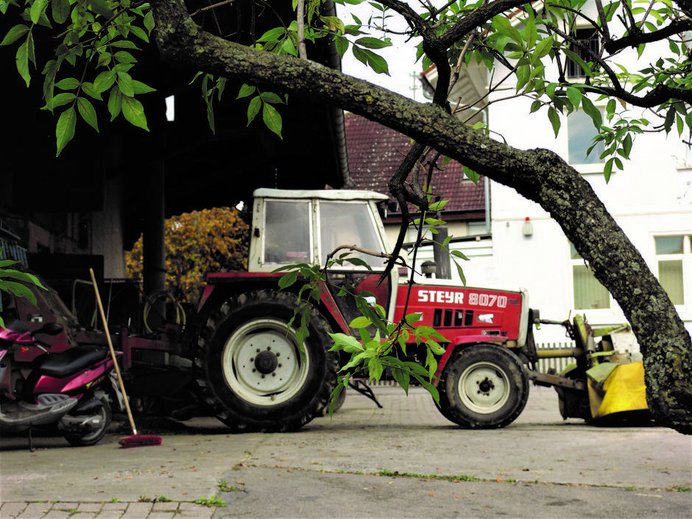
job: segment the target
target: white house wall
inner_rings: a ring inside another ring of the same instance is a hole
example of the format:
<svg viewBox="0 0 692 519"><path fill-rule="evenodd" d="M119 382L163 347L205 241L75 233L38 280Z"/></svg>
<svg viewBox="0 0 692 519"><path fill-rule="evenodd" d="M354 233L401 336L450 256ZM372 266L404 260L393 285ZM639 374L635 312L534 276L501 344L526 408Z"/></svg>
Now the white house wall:
<svg viewBox="0 0 692 519"><path fill-rule="evenodd" d="M655 274L658 269L653 236L669 234L692 235L692 171L688 154L674 130L670 135L660 134L642 135L636 139L631 159L625 163L625 170L614 174L607 184L601 172L584 174L615 219L642 254ZM473 284L499 284L507 288L525 288L529 290L532 306L541 310L542 316L553 319L563 319L573 314L572 266L569 243L559 227L538 205L520 196L513 189L494 183L491 187L493 262L494 277L468 281ZM529 114L530 100L517 99L491 106L489 121L492 131L504 136L510 145L525 149L541 147L552 150L567 158L567 131L566 124L556 139L544 112ZM606 325L625 321L621 312L611 299L611 310L586 310L588 321L595 325ZM688 329L692 330L692 274L688 260L684 274L686 304L677 308ZM545 327L539 334L539 341L555 341L564 337L560 330ZM522 231L526 217L532 222L533 234L527 238Z"/></svg>

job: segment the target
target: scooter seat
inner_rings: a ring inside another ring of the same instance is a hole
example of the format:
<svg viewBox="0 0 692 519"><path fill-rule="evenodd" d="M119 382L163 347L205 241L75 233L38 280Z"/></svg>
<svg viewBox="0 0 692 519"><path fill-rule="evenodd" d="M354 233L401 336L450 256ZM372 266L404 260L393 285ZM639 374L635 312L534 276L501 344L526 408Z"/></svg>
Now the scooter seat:
<svg viewBox="0 0 692 519"><path fill-rule="evenodd" d="M59 378L66 377L86 368L104 359L108 354L108 350L99 348L79 346L54 354L50 353L39 358L37 364L36 368L41 374Z"/></svg>

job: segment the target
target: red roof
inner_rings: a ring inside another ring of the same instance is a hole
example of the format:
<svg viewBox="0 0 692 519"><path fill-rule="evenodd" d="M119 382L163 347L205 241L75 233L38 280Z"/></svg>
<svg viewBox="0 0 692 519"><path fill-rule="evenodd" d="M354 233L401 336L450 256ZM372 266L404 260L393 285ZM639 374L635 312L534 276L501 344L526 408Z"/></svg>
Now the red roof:
<svg viewBox="0 0 692 519"><path fill-rule="evenodd" d="M356 188L376 191L385 194L389 194L387 185L390 178L396 171L411 146L410 138L391 129L357 115L348 113L345 119L346 136L350 174ZM434 194L449 201L445 209L445 213L458 212L476 212L485 210L485 202L483 182L475 184L464 177L462 167L458 162L449 160L446 164L440 159L441 170L434 172L432 182ZM474 219L478 219L478 215L468 215Z"/></svg>

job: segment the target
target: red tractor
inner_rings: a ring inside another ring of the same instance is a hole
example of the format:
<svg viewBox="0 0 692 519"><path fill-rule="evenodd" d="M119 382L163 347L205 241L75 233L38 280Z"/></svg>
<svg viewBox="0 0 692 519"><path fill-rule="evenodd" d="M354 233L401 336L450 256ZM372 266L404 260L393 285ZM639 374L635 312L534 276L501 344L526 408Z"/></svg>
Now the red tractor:
<svg viewBox="0 0 692 519"><path fill-rule="evenodd" d="M285 289L278 289L283 266L299 263L323 265L331 252L343 245L386 254L389 246L377 207L388 198L375 192L342 190L294 191L259 189L255 193L248 272L211 273L194 317L138 335L125 328L117 331L129 393L145 408L151 403L164 402L179 420L201 414L214 415L236 431L273 431L296 430L324 412L344 360L331 350L330 332L352 333L348 324L359 314L353 298L336 296L339 291L362 293L385 309L391 322L397 322L407 313L422 313L420 324L431 326L448 339L435 379L441 414L464 428L502 428L517 418L525 406L529 392L529 381L556 387L562 403L563 415L588 418L589 398L586 393L585 355L596 352L579 347L547 356L576 356L579 369L566 376L536 372L536 361L544 354L536 349L532 334L533 324L538 322L537 312L529 310L527 293L463 287L433 278L412 286L395 269L380 283L386 255L374 256L356 252L372 269L350 263L330 268L318 302L309 306L308 338L300 346L297 332L288 324L294 317L302 280ZM85 334L72 332L77 340Z"/></svg>
<svg viewBox="0 0 692 519"><path fill-rule="evenodd" d="M234 429L295 430L323 412L335 384L341 360L331 351L329 332L351 333L348 323L359 314L352 299L335 294L341 289L367 294L387 311L389 321L398 322L405 313L422 312L422 324L432 326L450 341L439 363L437 385L440 395L440 410L447 418L465 427L502 427L512 422L521 412L528 398L529 378L524 365L536 356L530 338L530 314L525 293L460 287L434 280L413 286L406 309L408 285L395 268L384 282L379 282L386 263L384 258L357 253L373 270L349 263L329 269L329 284L323 287L320 302L310 308L309 336L301 349L295 331L286 325L294 316L300 284L293 285L290 291L277 289L282 266L299 262L324 265L328 255L340 246L351 244L370 251L387 252L387 240L377 206L388 198L375 192L334 190L318 191L289 191L260 189L255 192L249 271L210 274L198 309L203 327L193 348L185 352L194 362L197 382L205 401L214 414Z"/></svg>

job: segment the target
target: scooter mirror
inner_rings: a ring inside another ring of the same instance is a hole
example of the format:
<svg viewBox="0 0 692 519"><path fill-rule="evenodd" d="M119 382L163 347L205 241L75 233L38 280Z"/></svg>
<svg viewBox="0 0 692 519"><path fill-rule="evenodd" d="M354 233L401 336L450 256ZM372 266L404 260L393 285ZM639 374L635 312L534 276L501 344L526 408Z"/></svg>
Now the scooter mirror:
<svg viewBox="0 0 692 519"><path fill-rule="evenodd" d="M53 336L57 335L63 331L64 329L62 325L58 323L54 322L46 323L46 324L40 328L34 331L34 335L39 334L44 334Z"/></svg>

